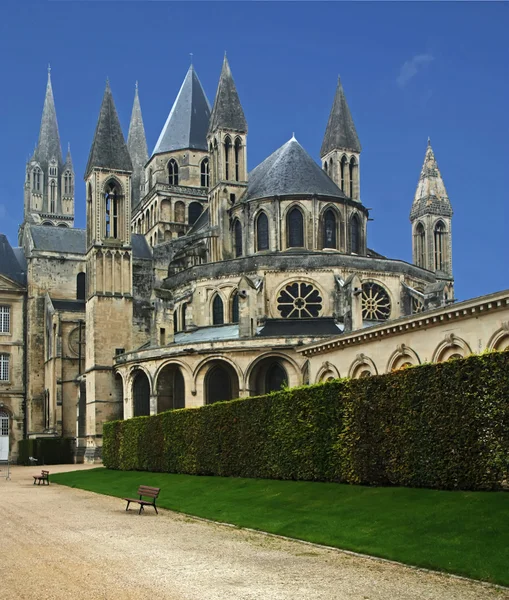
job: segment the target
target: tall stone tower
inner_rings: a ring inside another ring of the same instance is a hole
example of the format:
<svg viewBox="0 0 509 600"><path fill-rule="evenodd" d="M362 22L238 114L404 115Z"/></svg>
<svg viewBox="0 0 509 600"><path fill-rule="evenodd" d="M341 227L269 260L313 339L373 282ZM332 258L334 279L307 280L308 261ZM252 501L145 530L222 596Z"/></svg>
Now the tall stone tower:
<svg viewBox="0 0 509 600"><path fill-rule="evenodd" d="M349 198L360 201L360 157L361 147L354 123L348 106L341 81L339 77L336 92L320 152L323 168L333 180Z"/></svg>
<svg viewBox="0 0 509 600"><path fill-rule="evenodd" d="M132 317L133 313L132 282L132 253L130 228L132 163L121 128L109 84L107 83L85 174L87 206L86 215L87 273L86 316L86 421L87 444L85 459L90 462L100 458L102 445L102 426L105 421L122 417L123 411L122 401L112 395L116 388L113 370L113 357L131 346Z"/></svg>
<svg viewBox="0 0 509 600"><path fill-rule="evenodd" d="M412 206L410 216L413 238L413 260L414 264L435 272L444 279L452 281L452 241L451 228L453 211L429 139L424 161Z"/></svg>
<svg viewBox="0 0 509 600"><path fill-rule="evenodd" d="M128 136L127 146L133 166L132 185L132 209L134 210L139 203L144 194L145 182L144 171L145 173L145 166L148 161L148 152L138 90L138 83L136 83L135 93Z"/></svg>
<svg viewBox="0 0 509 600"><path fill-rule="evenodd" d="M225 56L213 108L211 113L207 139L211 164L211 178L209 195L210 223L217 228L218 236L212 239L211 255L213 261L222 260L233 256L233 234L231 230L228 209L239 201L247 186L247 124L228 62Z"/></svg>
<svg viewBox="0 0 509 600"><path fill-rule="evenodd" d="M26 166L26 175L24 189L24 221L19 233L21 245L25 223L30 223L68 227L74 227L74 173L71 156L69 151L66 161L63 161L54 100L51 79L51 71L49 68L45 97L38 142L33 154Z"/></svg>

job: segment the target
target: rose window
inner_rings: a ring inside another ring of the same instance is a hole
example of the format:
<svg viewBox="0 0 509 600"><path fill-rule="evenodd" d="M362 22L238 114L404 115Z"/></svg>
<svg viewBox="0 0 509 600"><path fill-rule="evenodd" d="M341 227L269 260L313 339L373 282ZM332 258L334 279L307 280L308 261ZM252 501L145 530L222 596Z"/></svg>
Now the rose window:
<svg viewBox="0 0 509 600"><path fill-rule="evenodd" d="M381 286L373 282L367 282L362 285L362 315L364 320L381 321L389 318L391 311L391 302L387 291Z"/></svg>
<svg viewBox="0 0 509 600"><path fill-rule="evenodd" d="M277 306L280 313L283 318L303 318L318 317L322 309L322 298L319 291L311 284L300 282L296 282L288 285L280 291L277 301Z"/></svg>

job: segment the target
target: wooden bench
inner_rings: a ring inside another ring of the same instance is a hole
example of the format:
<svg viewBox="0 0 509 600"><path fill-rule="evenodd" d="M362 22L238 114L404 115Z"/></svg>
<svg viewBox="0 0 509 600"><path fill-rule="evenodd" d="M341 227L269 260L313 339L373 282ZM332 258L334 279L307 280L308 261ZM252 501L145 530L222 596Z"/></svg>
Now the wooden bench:
<svg viewBox="0 0 509 600"><path fill-rule="evenodd" d="M158 496L161 488L158 488L140 485L137 492L139 498L122 498L127 501L126 512L129 508L130 503L137 503L140 505L139 514L144 510L144 506L153 506L155 510L156 514L159 514L156 505L156 499ZM143 497L147 498L151 498L151 500L144 500Z"/></svg>
<svg viewBox="0 0 509 600"><path fill-rule="evenodd" d="M42 470L40 475L37 475L33 476L34 480L34 486L36 483L37 482L39 486L41 483L49 485L49 471L45 470Z"/></svg>

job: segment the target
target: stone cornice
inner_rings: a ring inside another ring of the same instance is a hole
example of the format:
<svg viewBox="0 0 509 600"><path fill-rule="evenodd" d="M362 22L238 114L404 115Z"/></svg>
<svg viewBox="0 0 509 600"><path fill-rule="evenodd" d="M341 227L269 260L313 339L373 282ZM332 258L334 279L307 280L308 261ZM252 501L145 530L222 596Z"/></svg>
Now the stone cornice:
<svg viewBox="0 0 509 600"><path fill-rule="evenodd" d="M472 299L455 304L395 320L389 322L342 335L320 342L297 348L296 351L306 356L324 353L335 349L339 349L399 335L409 332L441 325L445 322L452 322L491 311L509 308L509 289L500 292Z"/></svg>

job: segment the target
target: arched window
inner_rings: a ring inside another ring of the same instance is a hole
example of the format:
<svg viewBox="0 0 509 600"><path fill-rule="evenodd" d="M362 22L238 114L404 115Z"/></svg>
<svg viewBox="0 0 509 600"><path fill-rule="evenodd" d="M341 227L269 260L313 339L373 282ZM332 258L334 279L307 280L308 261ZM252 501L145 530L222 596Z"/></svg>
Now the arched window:
<svg viewBox="0 0 509 600"><path fill-rule="evenodd" d="M76 281L76 298L79 300L85 300L86 294L86 274L82 272L78 273Z"/></svg>
<svg viewBox="0 0 509 600"><path fill-rule="evenodd" d="M214 139L214 149L213 158L214 162L213 163L213 184L217 183L218 179L220 179L219 167L218 146L217 139Z"/></svg>
<svg viewBox="0 0 509 600"><path fill-rule="evenodd" d="M242 239L242 226L239 220L236 220L234 226L235 248L235 256L238 257L242 256L243 252Z"/></svg>
<svg viewBox="0 0 509 600"><path fill-rule="evenodd" d="M349 196L353 199L356 195L356 186L355 188L356 181L357 167L356 162L354 157L352 157L349 163Z"/></svg>
<svg viewBox="0 0 509 600"><path fill-rule="evenodd" d="M41 188L41 171L39 167L36 167L33 172L33 187L34 191L39 192L40 192Z"/></svg>
<svg viewBox="0 0 509 600"><path fill-rule="evenodd" d="M238 181L240 180L240 159L241 145L241 141L238 137L237 139L236 137L234 146L235 162L235 180Z"/></svg>
<svg viewBox="0 0 509 600"><path fill-rule="evenodd" d="M190 225L194 224L197 220L201 214L203 209L201 204L197 202L192 202L189 206L189 216L188 220Z"/></svg>
<svg viewBox="0 0 509 600"><path fill-rule="evenodd" d="M219 294L216 294L213 301L212 305L212 309L213 325L220 325L224 324L224 307L223 302Z"/></svg>
<svg viewBox="0 0 509 600"><path fill-rule="evenodd" d="M281 366L279 362L274 362L267 370L265 376L265 393L281 390L288 382L288 377L285 369Z"/></svg>
<svg viewBox="0 0 509 600"><path fill-rule="evenodd" d="M360 224L358 216L355 213L350 220L350 253L361 254L361 237Z"/></svg>
<svg viewBox="0 0 509 600"><path fill-rule="evenodd" d="M181 320L182 330L185 331L186 329L186 315L188 303L183 303L181 310Z"/></svg>
<svg viewBox="0 0 509 600"><path fill-rule="evenodd" d="M425 254L425 231L424 227L422 223L418 223L415 229L415 250L416 264L421 267L426 267Z"/></svg>
<svg viewBox="0 0 509 600"><path fill-rule="evenodd" d="M133 386L134 416L150 416L150 385L147 376L143 371L139 371L134 378Z"/></svg>
<svg viewBox="0 0 509 600"><path fill-rule="evenodd" d="M71 195L72 193L72 174L68 171L66 171L64 175L64 194L67 195Z"/></svg>
<svg viewBox="0 0 509 600"><path fill-rule="evenodd" d="M267 215L262 211L257 218L256 223L256 229L257 251L269 250L269 237L268 220Z"/></svg>
<svg viewBox="0 0 509 600"><path fill-rule="evenodd" d="M304 247L304 236L303 217L301 211L297 208L292 208L288 214L287 221L287 247Z"/></svg>
<svg viewBox="0 0 509 600"><path fill-rule="evenodd" d="M323 248L337 248L337 223L335 214L332 209L328 209L324 214L323 223Z"/></svg>
<svg viewBox="0 0 509 600"><path fill-rule="evenodd" d="M175 210L175 221L180 223L184 223L185 221L185 206L184 202L180 201L179 201L175 203L174 212Z"/></svg>
<svg viewBox="0 0 509 600"><path fill-rule="evenodd" d="M148 174L148 191L152 188L153 184L153 168L150 168Z"/></svg>
<svg viewBox="0 0 509 600"><path fill-rule="evenodd" d="M324 167L323 167L325 172L328 174L328 163L326 160L324 163Z"/></svg>
<svg viewBox="0 0 509 600"><path fill-rule="evenodd" d="M174 310L173 315L173 327L174 333L175 335L178 331L178 314L177 310Z"/></svg>
<svg viewBox="0 0 509 600"><path fill-rule="evenodd" d="M208 158L204 158L201 163L201 186L204 187L209 187L209 160Z"/></svg>
<svg viewBox="0 0 509 600"><path fill-rule="evenodd" d="M115 182L111 182L106 186L105 197L105 237L118 238L120 231L119 215L120 211L120 195L117 186Z"/></svg>
<svg viewBox="0 0 509 600"><path fill-rule="evenodd" d="M340 186L342 191L346 193L345 186L345 179L347 168L347 164L348 162L345 156L343 156L340 163Z"/></svg>
<svg viewBox="0 0 509 600"><path fill-rule="evenodd" d="M56 209L56 183L53 179L50 184L50 211L51 213L55 213Z"/></svg>
<svg viewBox="0 0 509 600"><path fill-rule="evenodd" d="M231 140L229 136L225 137L224 146L225 168L225 179L229 181L230 171L230 162Z"/></svg>
<svg viewBox="0 0 509 600"><path fill-rule="evenodd" d="M234 323L238 323L239 321L239 298L237 290L233 295L232 297L231 304L231 322Z"/></svg>
<svg viewBox="0 0 509 600"><path fill-rule="evenodd" d="M168 181L170 185L178 185L179 181L179 177L178 172L179 171L177 162L173 159L171 159L168 164Z"/></svg>
<svg viewBox="0 0 509 600"><path fill-rule="evenodd" d="M435 258L435 270L445 270L445 235L446 231L444 223L440 220L436 225L434 231Z"/></svg>

